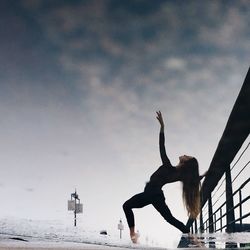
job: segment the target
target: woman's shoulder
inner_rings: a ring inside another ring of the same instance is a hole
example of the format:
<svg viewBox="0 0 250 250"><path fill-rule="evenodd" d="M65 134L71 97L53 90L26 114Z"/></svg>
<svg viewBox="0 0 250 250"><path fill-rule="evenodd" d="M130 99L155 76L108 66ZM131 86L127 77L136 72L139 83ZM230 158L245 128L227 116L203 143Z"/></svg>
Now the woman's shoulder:
<svg viewBox="0 0 250 250"><path fill-rule="evenodd" d="M170 164L163 164L162 167L164 167L166 170L171 171L176 171L176 167Z"/></svg>

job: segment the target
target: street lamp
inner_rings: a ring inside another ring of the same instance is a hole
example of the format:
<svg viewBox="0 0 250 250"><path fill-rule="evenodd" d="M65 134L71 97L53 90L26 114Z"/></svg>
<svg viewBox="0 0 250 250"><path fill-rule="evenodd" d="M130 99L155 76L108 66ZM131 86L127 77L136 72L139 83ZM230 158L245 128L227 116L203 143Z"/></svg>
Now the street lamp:
<svg viewBox="0 0 250 250"><path fill-rule="evenodd" d="M124 226L121 219L120 220L118 226L118 230L120 230L120 240L122 237L122 230L124 230Z"/></svg>
<svg viewBox="0 0 250 250"><path fill-rule="evenodd" d="M83 211L83 204L80 203L80 200L78 195L76 191L76 189L74 193L71 193L71 200L68 200L68 211L74 211L74 226L76 226L76 214L78 213L82 213Z"/></svg>

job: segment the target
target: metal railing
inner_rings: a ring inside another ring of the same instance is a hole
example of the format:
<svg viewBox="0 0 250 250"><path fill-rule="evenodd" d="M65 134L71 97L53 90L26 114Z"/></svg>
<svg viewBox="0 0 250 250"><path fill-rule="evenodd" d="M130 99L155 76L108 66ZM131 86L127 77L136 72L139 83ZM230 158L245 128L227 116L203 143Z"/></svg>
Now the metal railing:
<svg viewBox="0 0 250 250"><path fill-rule="evenodd" d="M198 220L196 220L189 218L186 225L191 228L192 233L201 233L205 231L211 233L224 230L227 232L231 232L250 231L250 224L243 223L250 215L250 203L248 209L244 214L243 207L250 201L249 189L246 188L250 181L248 174L245 180L239 180L239 179L250 164L249 158L242 168L241 167L232 181L231 171L237 166L249 149L249 142L231 168L230 166L240 151L244 143L249 136L250 130L250 67L230 115L224 131L220 140L206 176L202 185L201 192L201 205L202 209ZM233 185L236 181L241 184L233 193ZM223 187L223 191L214 203L213 201L218 192ZM221 202L222 198L225 193L225 199L219 207L216 207L217 203ZM235 212L237 209L239 215L235 219ZM238 201L234 206L234 201L238 196ZM178 246L181 247L182 243L182 238ZM213 192L216 187L217 187L217 191ZM223 185L225 181L225 189ZM224 179L221 178L225 175Z"/></svg>
<svg viewBox="0 0 250 250"><path fill-rule="evenodd" d="M203 208L201 212L199 221L200 226L198 228L198 220L195 220L192 226L191 231L194 233L210 232L211 233L221 231L224 229L228 232L236 232L250 230L250 224L244 224L243 220L250 216L250 212L243 213L243 206L250 200L249 189L246 188L250 181L249 177L232 193L232 185L243 172L245 170L250 166L250 161L247 162L239 171L235 178L231 182L231 173L244 154L246 153L249 148L250 143L248 143L246 147L241 154L233 166L225 173L225 177L219 185L215 192L209 197L207 202ZM222 187L224 182L226 182L226 187L223 191L219 196L215 202L213 202L213 199ZM222 198L225 194L225 201L216 209L215 206ZM239 216L235 219L235 212L238 208L239 212ZM237 204L234 204L235 197L238 196L238 200ZM243 194L247 195L243 199ZM226 221L223 224L223 218ZM250 209L250 202L249 207Z"/></svg>
<svg viewBox="0 0 250 250"><path fill-rule="evenodd" d="M206 231L213 232L221 231L224 229L228 229L225 231L230 232L232 232L250 230L250 227L244 227L243 224L243 219L244 219L250 216L250 212L245 214L243 214L243 205L250 199L250 195L249 194L246 198L242 199L242 190L250 181L250 177L232 194L231 198L238 194L239 196L239 202L235 205L234 206L227 209L226 208L226 212L223 212L223 207L226 207L228 201L224 201L220 207L218 208L213 212L209 212L209 214L208 218L204 221L203 226L203 227L198 228L197 226L193 226L192 231L196 233L199 232L208 232ZM229 212L235 211L235 209L239 209L239 216L238 218L231 221L227 221L223 226L223 218L225 218ZM207 206L213 208L212 202L211 200L211 205ZM239 226L234 225L237 222L239 222ZM219 223L219 227L218 228L217 223ZM197 224L197 221L195 221L195 224Z"/></svg>

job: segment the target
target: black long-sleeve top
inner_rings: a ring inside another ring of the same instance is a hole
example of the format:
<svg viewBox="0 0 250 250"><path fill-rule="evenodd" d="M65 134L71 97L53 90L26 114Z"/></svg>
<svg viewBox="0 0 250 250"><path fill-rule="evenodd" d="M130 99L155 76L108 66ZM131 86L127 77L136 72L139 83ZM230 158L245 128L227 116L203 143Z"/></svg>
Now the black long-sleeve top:
<svg viewBox="0 0 250 250"><path fill-rule="evenodd" d="M165 146L165 137L163 132L160 132L159 137L159 146L161 159L163 164L151 175L149 183L147 185L152 188L157 189L161 189L163 185L167 184L172 182L179 181L179 178L177 174L177 170L176 167L173 167L166 153Z"/></svg>

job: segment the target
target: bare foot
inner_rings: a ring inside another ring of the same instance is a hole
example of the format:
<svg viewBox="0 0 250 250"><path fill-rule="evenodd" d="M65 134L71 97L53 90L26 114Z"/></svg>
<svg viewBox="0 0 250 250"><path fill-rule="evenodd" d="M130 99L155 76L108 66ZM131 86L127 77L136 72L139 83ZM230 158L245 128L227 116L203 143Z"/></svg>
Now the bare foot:
<svg viewBox="0 0 250 250"><path fill-rule="evenodd" d="M139 237L138 233L133 233L135 234L131 235L131 239L134 244L138 243L138 239Z"/></svg>

